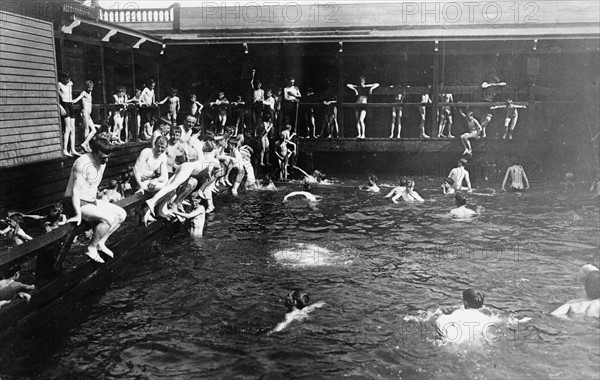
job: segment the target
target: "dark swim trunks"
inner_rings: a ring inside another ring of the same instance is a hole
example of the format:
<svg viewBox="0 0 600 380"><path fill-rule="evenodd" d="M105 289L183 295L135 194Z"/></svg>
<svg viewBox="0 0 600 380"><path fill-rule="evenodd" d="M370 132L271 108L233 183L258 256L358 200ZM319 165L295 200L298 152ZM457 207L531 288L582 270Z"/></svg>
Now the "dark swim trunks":
<svg viewBox="0 0 600 380"><path fill-rule="evenodd" d="M74 114L73 103L71 102L63 102L61 99L60 104L65 111L66 112L64 116L66 118L74 117L75 116Z"/></svg>
<svg viewBox="0 0 600 380"><path fill-rule="evenodd" d="M73 202L71 197L64 197L63 200L63 211L65 215L69 218L73 217L77 214L76 213L73 207ZM80 207L81 207L88 204L97 205L96 199L92 202L86 200L80 199Z"/></svg>

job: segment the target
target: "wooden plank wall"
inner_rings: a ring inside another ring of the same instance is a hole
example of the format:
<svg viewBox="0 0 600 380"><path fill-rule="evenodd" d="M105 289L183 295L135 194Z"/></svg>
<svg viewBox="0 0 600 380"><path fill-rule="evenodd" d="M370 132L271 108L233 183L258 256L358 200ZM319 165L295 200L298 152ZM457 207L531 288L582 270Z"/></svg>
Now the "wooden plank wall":
<svg viewBox="0 0 600 380"><path fill-rule="evenodd" d="M7 167L61 157L61 124L58 103L57 79L53 27L50 23L0 10L0 167Z"/></svg>

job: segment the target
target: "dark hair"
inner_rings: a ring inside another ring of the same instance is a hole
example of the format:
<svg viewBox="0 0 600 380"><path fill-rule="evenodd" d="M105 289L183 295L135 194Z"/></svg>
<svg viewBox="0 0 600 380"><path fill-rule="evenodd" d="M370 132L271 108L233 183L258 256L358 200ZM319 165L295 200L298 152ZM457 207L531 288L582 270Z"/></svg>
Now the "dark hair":
<svg viewBox="0 0 600 380"><path fill-rule="evenodd" d="M368 179L371 181L375 182L378 181L377 175L376 177L374 174L370 174L372 175L369 175Z"/></svg>
<svg viewBox="0 0 600 380"><path fill-rule="evenodd" d="M407 178L403 176L399 180L399 185L403 187L406 187L407 185Z"/></svg>
<svg viewBox="0 0 600 380"><path fill-rule="evenodd" d="M462 206L466 205L467 201L467 198L461 194L460 193L456 193L455 196L455 201L458 206Z"/></svg>
<svg viewBox="0 0 600 380"><path fill-rule="evenodd" d="M309 182L305 182L303 185L304 192L305 191L311 192L310 191L312 190L312 186Z"/></svg>
<svg viewBox="0 0 600 380"><path fill-rule="evenodd" d="M466 303L465 308L478 309L482 307L484 302L484 294L482 291L474 289L468 289L463 292L463 301Z"/></svg>
<svg viewBox="0 0 600 380"><path fill-rule="evenodd" d="M445 182L452 186L453 184L454 186L454 180L451 178L445 178L444 181Z"/></svg>
<svg viewBox="0 0 600 380"><path fill-rule="evenodd" d="M285 306L291 311L294 306L298 309L302 309L309 304L309 298L308 294L301 289L295 289L287 295L285 302Z"/></svg>
<svg viewBox="0 0 600 380"><path fill-rule="evenodd" d="M467 165L467 160L463 158L459 159L458 163L462 165L463 166Z"/></svg>
<svg viewBox="0 0 600 380"><path fill-rule="evenodd" d="M62 70L60 74L60 80L65 80L70 78L70 72L67 70Z"/></svg>
<svg viewBox="0 0 600 380"><path fill-rule="evenodd" d="M90 147L93 153L94 152L99 152L107 155L111 154L112 150L112 146L108 140L104 138L100 137L96 138L93 138L90 142Z"/></svg>
<svg viewBox="0 0 600 380"><path fill-rule="evenodd" d="M592 271L586 276L585 283L585 289L587 298L592 299L596 299L600 298L600 271Z"/></svg>

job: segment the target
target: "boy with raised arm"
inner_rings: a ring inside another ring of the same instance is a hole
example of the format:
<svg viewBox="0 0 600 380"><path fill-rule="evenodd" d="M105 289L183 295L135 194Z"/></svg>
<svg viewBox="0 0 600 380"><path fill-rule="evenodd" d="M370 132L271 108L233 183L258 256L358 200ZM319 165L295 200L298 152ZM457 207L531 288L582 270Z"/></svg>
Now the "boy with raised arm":
<svg viewBox="0 0 600 380"><path fill-rule="evenodd" d="M91 153L87 153L76 160L72 168L70 177L64 197L64 212L68 218L67 222L73 222L79 225L82 220L95 224L93 235L85 254L93 260L100 263L105 263L99 255L98 251L104 252L108 257L113 257L113 252L105 246L107 240L118 228L125 219L127 214L124 209L112 203L96 199L98 188L103 176L105 168L111 153L111 145L105 139L97 138L90 142Z"/></svg>
<svg viewBox="0 0 600 380"><path fill-rule="evenodd" d="M503 108L506 110L505 117L505 132L502 138L506 139L508 135L509 140L512 140L513 138L512 132L514 131L518 118L518 113L517 109L520 108L524 109L528 107L522 105L518 105L513 103L512 99L507 99L505 105L499 106L494 106L489 109L493 109L491 110Z"/></svg>
<svg viewBox="0 0 600 380"><path fill-rule="evenodd" d="M169 96L165 97L162 101L158 102L159 106L167 102L168 102L167 120L169 120L172 125L176 125L177 121L177 117L179 113L180 109L180 100L178 96L177 97L178 89L172 88Z"/></svg>

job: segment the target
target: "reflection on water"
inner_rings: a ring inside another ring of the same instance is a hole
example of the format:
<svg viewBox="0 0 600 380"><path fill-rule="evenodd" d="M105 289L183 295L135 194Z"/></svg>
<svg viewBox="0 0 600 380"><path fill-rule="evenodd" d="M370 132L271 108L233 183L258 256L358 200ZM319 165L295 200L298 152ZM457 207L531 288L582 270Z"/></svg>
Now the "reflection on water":
<svg viewBox="0 0 600 380"><path fill-rule="evenodd" d="M314 205L304 202L280 203L286 193L301 187L295 183L273 192L249 192L238 199L217 205L217 213L209 214L203 239L192 239L182 234L158 243L152 253L112 284L111 288L74 305L73 311L23 343L13 356L3 358L1 372L13 376L35 376L43 378L230 378L244 376L360 378L597 378L600 370L599 321L568 322L548 315L565 300L582 296L583 290L577 280L578 268L598 252L598 204L582 195L573 199L547 191L533 191L524 194L472 195L468 204L486 208L482 216L467 222L454 222L448 215L454 200L439 193L437 182L426 178L417 181L417 190L427 201L423 205L393 204L382 195L357 191L360 181L345 180L314 191L324 198ZM474 286L485 291L487 309L507 321L496 333L497 339L476 349L437 345L432 315L440 306L459 305L463 289ZM313 302L324 301L328 306L316 310L303 322L294 322L279 334L267 335L285 316L284 296L295 287L306 289Z"/></svg>

